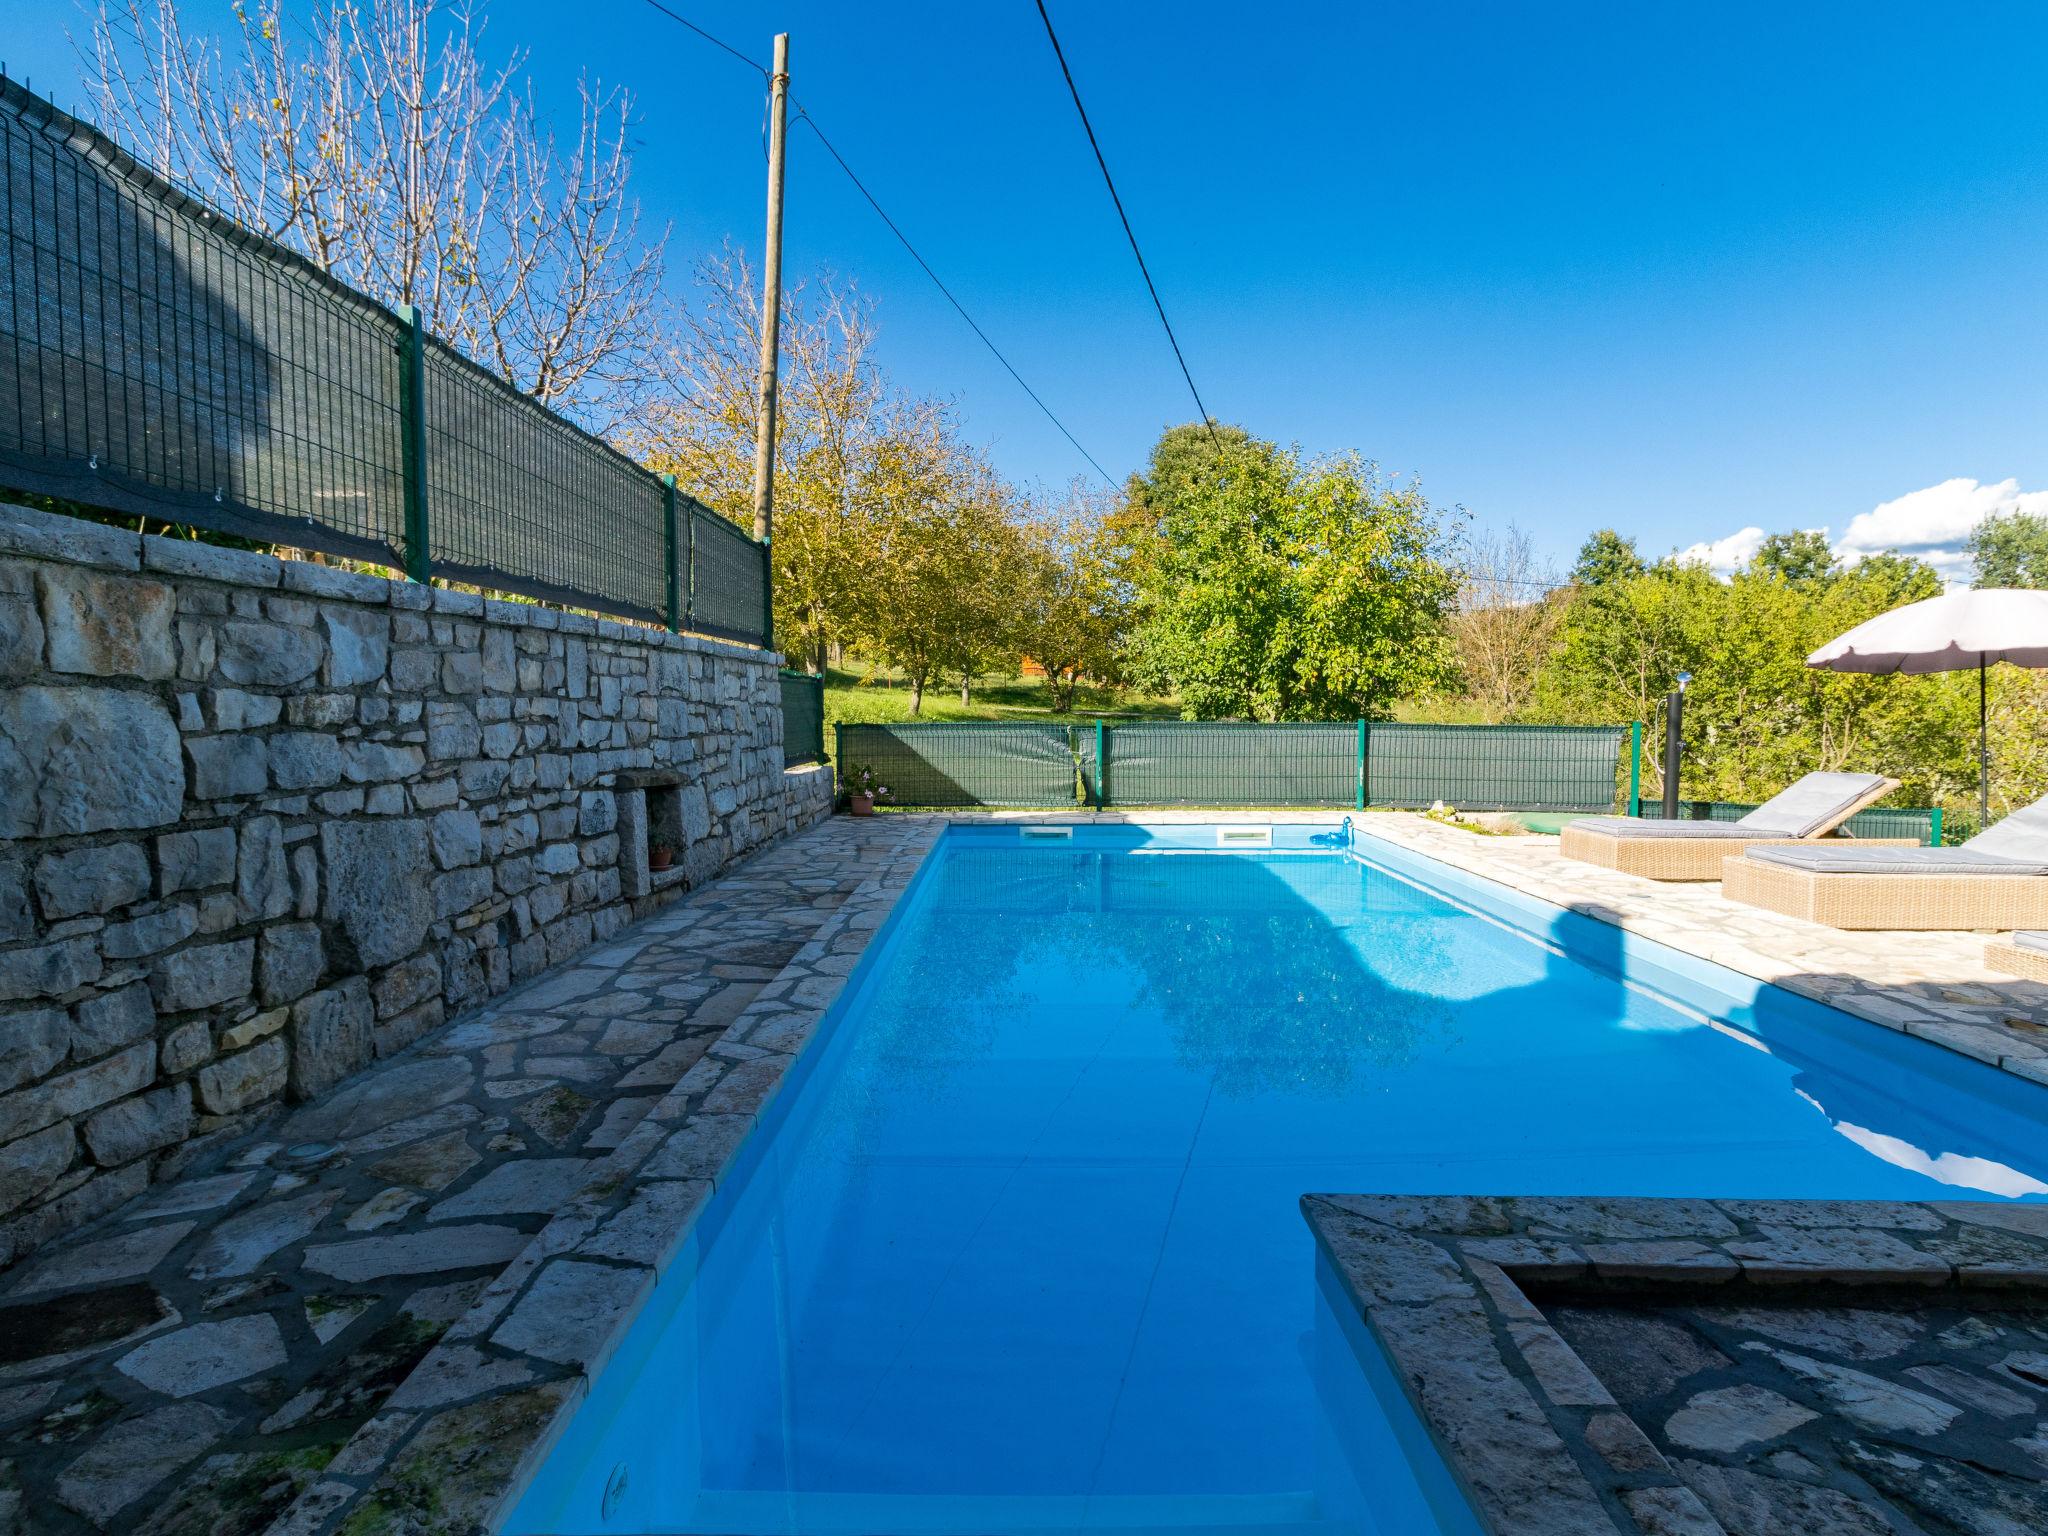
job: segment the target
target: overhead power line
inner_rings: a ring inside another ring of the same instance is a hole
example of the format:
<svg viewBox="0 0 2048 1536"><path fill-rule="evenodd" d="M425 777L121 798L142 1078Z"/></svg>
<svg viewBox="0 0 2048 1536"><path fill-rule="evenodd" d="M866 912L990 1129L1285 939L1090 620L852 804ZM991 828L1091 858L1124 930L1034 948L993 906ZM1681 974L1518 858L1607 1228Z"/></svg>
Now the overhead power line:
<svg viewBox="0 0 2048 1536"><path fill-rule="evenodd" d="M801 102L792 100L799 119L808 125L826 152L923 272L1015 382L1077 452L1087 461L1104 483L1114 488L1117 482L1090 453L1010 361L921 254L836 147ZM650 6L769 79L771 73L752 58L656 0L646 0Z"/></svg>
<svg viewBox="0 0 2048 1536"><path fill-rule="evenodd" d="M1147 289L1180 369L1213 442L1216 437L1213 419L1203 402L1148 267L1080 95L1070 68L1043 0L1036 0L1037 8L1090 145Z"/></svg>

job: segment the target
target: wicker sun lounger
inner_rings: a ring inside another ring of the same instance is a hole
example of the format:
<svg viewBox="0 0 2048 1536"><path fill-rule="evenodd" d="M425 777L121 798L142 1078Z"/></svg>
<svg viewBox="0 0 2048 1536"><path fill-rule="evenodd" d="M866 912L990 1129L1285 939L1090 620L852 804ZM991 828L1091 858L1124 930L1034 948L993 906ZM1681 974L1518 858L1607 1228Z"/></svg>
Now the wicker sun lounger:
<svg viewBox="0 0 2048 1536"><path fill-rule="evenodd" d="M2048 931L2016 931L2009 939L1993 940L1986 945L1983 959L1987 968L2005 974L2041 982L2048 982Z"/></svg>
<svg viewBox="0 0 2048 1536"><path fill-rule="evenodd" d="M1892 849L1834 844L1760 847L1725 861L1722 892L1729 898L1785 915L1847 929L1892 930L2027 930L2048 928L2048 798L2011 815L1957 848Z"/></svg>
<svg viewBox="0 0 2048 1536"><path fill-rule="evenodd" d="M1733 823L1617 817L1586 818L1567 824L1561 834L1560 851L1565 857L1625 873L1665 881L1708 881L1721 879L1724 860L1750 847L1804 842L1830 835L1846 821L1897 787L1897 781L1874 774L1819 772L1809 774ZM1913 839L1860 841L1862 847L1911 847Z"/></svg>

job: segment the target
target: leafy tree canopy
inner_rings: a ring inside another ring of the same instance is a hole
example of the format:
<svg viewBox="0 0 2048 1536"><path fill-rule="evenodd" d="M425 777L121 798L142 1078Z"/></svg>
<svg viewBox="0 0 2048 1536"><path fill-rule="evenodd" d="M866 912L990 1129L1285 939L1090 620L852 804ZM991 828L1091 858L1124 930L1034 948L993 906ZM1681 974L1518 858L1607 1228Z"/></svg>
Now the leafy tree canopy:
<svg viewBox="0 0 2048 1536"><path fill-rule="evenodd" d="M1595 531L1582 545L1569 577L1572 583L1582 586L1599 586L1641 575L1645 569L1645 564L1638 552L1635 542L1612 529Z"/></svg>
<svg viewBox="0 0 2048 1536"><path fill-rule="evenodd" d="M1818 530L1797 530L1769 535L1751 561L1753 571L1776 576L1794 587L1813 588L1824 584L1836 574L1838 562L1825 532Z"/></svg>
<svg viewBox="0 0 2048 1536"><path fill-rule="evenodd" d="M1145 546L1130 568L1138 604L1132 671L1179 696L1186 718L1331 719L1385 715L1398 699L1443 685L1455 669L1445 621L1459 587L1444 519L1414 487L1395 488L1355 455L1315 460L1232 428L1195 426L1167 432L1130 499L1146 529Z"/></svg>
<svg viewBox="0 0 2048 1536"><path fill-rule="evenodd" d="M1966 546L1974 564L1975 584L1982 587L2048 588L2048 517L2022 510L1988 517L1971 533Z"/></svg>

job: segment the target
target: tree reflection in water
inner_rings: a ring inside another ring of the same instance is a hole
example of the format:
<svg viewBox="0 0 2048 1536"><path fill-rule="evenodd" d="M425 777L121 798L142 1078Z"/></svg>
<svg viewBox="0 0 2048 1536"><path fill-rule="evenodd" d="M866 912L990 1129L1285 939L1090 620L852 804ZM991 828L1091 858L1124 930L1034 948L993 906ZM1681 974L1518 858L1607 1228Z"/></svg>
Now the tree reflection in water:
<svg viewBox="0 0 2048 1536"><path fill-rule="evenodd" d="M887 1037L875 1043L898 1092L923 1077L936 1092L955 1067L997 1052L1004 1019L1023 1011L1069 1048L1090 1025L1105 1048L1142 1050L1145 1032L1162 1030L1177 1062L1229 1099L1282 1092L1335 1098L1354 1086L1360 1074L1394 1069L1451 1043L1451 1012L1444 999L1398 984L1394 973L1419 983L1451 966L1447 925L1430 921L1419 894L1340 856L950 848L870 1018ZM1355 925L1373 925L1384 969L1368 968L1349 938ZM1388 945L1387 924L1400 927L1400 942Z"/></svg>

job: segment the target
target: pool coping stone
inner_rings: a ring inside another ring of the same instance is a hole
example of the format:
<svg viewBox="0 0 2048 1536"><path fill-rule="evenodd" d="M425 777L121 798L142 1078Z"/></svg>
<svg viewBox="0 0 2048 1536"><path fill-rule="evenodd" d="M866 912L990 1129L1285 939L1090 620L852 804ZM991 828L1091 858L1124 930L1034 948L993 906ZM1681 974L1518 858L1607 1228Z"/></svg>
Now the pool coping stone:
<svg viewBox="0 0 2048 1536"><path fill-rule="evenodd" d="M1762 1307L1777 1301L1846 1309L1875 1294L2048 1299L2048 1219L2037 1209L1982 1202L1774 1201L1599 1197L1409 1196L1303 1195L1303 1217L1454 1479L1486 1530L1508 1536L1725 1536L1725 1528L1653 1441L1553 1325L1544 1307L1618 1297L1639 1306L1711 1296L1716 1304Z"/></svg>

